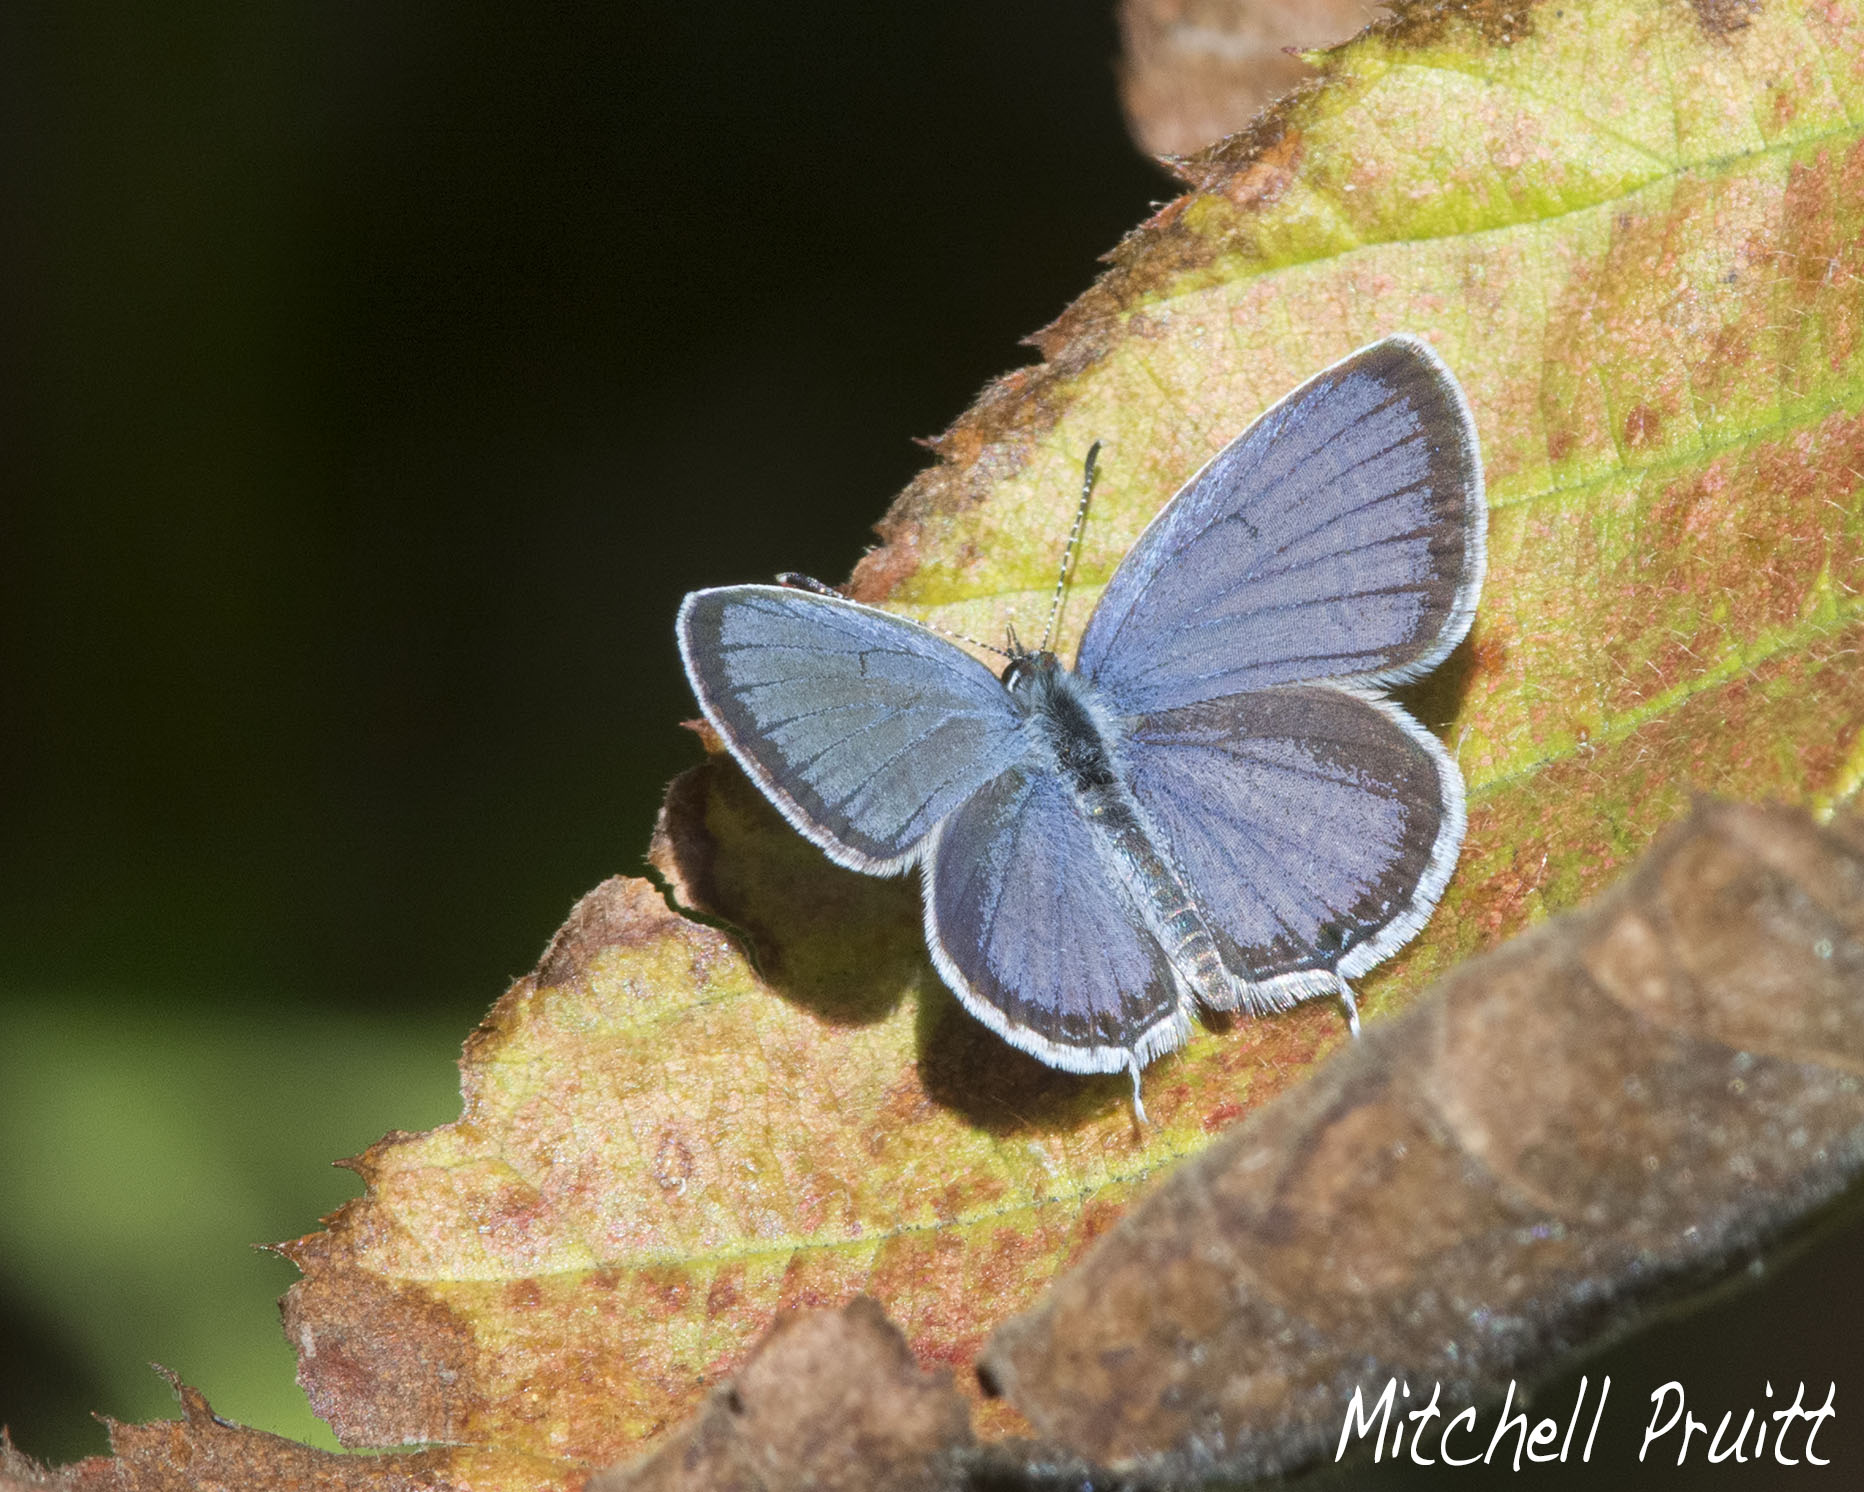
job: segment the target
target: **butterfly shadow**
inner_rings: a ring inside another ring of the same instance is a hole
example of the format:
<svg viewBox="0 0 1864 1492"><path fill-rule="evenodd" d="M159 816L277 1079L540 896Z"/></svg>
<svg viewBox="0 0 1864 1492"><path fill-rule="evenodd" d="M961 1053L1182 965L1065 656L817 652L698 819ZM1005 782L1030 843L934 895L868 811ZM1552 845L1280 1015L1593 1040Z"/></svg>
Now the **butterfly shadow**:
<svg viewBox="0 0 1864 1492"><path fill-rule="evenodd" d="M1474 635L1465 637L1437 668L1420 680L1393 690L1391 697L1436 735L1443 738L1461 716L1467 694L1478 668L1478 644ZM1454 756L1455 747L1452 739L1446 743Z"/></svg>
<svg viewBox="0 0 1864 1492"><path fill-rule="evenodd" d="M1084 1077L1055 1070L1007 1044L964 1011L935 972L925 948L918 877L876 878L838 867L788 825L730 758L719 756L683 774L672 782L654 837L651 859L675 907L732 932L771 991L836 1025L862 1025L885 1019L909 992L917 992L918 1075L928 1097L984 1130L997 1134L1064 1131L1131 1100L1127 1077Z"/></svg>
<svg viewBox="0 0 1864 1492"><path fill-rule="evenodd" d="M737 935L759 976L774 992L837 1025L861 1025L884 1019L916 981L925 962L917 887L911 878L881 880L836 865L789 826L730 758L715 757L679 776L670 786L649 857L678 908Z"/></svg>
<svg viewBox="0 0 1864 1492"><path fill-rule="evenodd" d="M920 1082L929 1097L979 1129L998 1136L1071 1132L1110 1111L1131 1108L1132 1084L1128 1074L1082 1075L1058 1070L1013 1047L965 1011L956 998L934 977L922 992L917 1013Z"/></svg>

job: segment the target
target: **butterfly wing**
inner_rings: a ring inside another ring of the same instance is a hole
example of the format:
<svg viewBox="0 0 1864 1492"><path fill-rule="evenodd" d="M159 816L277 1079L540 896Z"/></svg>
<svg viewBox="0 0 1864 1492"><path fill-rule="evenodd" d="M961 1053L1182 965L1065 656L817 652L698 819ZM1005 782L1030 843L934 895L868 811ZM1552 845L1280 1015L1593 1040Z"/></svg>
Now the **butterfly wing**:
<svg viewBox="0 0 1864 1492"><path fill-rule="evenodd" d="M1051 769L1013 767L968 800L942 827L925 867L927 940L941 974L972 1014L1012 1044L1065 1071L1090 1072L1133 1070L1182 1043L1188 1028L1185 999L1161 947L1142 930L1073 794Z"/></svg>
<svg viewBox="0 0 1864 1492"><path fill-rule="evenodd" d="M734 756L793 825L841 864L879 875L902 871L915 860L938 823L1027 750L1017 716L995 674L947 640L904 619L853 602L782 587L746 585L691 592L681 606L676 628L684 665L704 713Z"/></svg>
<svg viewBox="0 0 1864 1492"><path fill-rule="evenodd" d="M1486 513L1474 422L1451 373L1423 342L1402 335L1371 345L1321 373L1283 399L1213 459L1160 513L1119 567L1088 625L1075 666L1130 713L1160 710L1283 683L1345 678L1377 688L1405 681L1432 669L1466 635L1484 569Z"/></svg>
<svg viewBox="0 0 1864 1492"><path fill-rule="evenodd" d="M1255 1011L1275 1009L1335 988L1333 973L1352 978L1388 956L1426 922L1453 868L1465 827L1461 775L1438 740L1391 702L1328 684L1274 687L1132 719L1122 750L1131 789L1173 862L1193 890L1226 965L1244 981L1238 1002Z"/></svg>

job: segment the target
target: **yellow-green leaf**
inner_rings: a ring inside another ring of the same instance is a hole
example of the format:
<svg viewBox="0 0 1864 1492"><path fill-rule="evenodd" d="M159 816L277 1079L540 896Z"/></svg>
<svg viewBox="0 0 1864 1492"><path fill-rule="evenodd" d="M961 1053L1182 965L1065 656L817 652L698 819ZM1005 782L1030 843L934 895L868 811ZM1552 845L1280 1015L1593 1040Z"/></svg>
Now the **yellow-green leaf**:
<svg viewBox="0 0 1864 1492"><path fill-rule="evenodd" d="M1864 9L1857 0L1748 6L1648 1L1540 6L1426 5L1320 59L1321 81L1257 127L1184 166L1194 187L1121 244L1105 277L1038 340L1044 361L989 388L881 526L886 543L856 573L857 593L978 637L1039 630L1088 444L1103 440L1102 476L1063 630L1070 646L1103 583L1145 523L1186 477L1278 395L1357 346L1397 330L1426 335L1464 383L1482 436L1492 508L1490 576L1471 641L1410 700L1456 751L1472 791L1468 847L1440 912L1416 943L1363 984L1371 1017L1400 1005L1443 967L1598 888L1700 789L1830 807L1864 778L1864 413ZM1331 1008L1205 1031L1146 1075L1155 1129L1135 1128L1120 1080L1068 1078L1011 1051L960 1013L924 960L914 888L837 871L791 833L723 760L676 786L656 856L675 893L744 937L672 913L645 882L610 882L581 905L535 974L508 993L467 1048L462 1120L425 1136L393 1135L358 1162L369 1194L291 1252L307 1271L287 1310L313 1400L352 1443L447 1440L581 1466L615 1461L688 1413L783 1307L876 1295L922 1355L959 1364L1093 1237L1148 1178L1298 1076L1345 1033Z"/></svg>

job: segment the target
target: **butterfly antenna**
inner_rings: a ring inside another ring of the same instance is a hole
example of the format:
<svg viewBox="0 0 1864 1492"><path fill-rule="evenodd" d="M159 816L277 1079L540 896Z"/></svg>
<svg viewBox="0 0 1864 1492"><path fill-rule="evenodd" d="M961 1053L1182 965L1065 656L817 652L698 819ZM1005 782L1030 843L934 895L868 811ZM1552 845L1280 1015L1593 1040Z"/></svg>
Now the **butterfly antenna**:
<svg viewBox="0 0 1864 1492"><path fill-rule="evenodd" d="M1066 586L1070 575L1077 544L1083 528L1097 469L1097 459L1102 443L1097 439L1089 448L1085 460L1080 498L1061 564L1051 610L1040 651L1050 651L1064 602Z"/></svg>
<svg viewBox="0 0 1864 1492"><path fill-rule="evenodd" d="M849 600L841 591L814 578L797 572L781 572L776 577L777 583L783 587L802 590L841 601ZM927 622L919 622L927 629L958 642L962 642L1007 659L1012 658L1013 654L993 645Z"/></svg>

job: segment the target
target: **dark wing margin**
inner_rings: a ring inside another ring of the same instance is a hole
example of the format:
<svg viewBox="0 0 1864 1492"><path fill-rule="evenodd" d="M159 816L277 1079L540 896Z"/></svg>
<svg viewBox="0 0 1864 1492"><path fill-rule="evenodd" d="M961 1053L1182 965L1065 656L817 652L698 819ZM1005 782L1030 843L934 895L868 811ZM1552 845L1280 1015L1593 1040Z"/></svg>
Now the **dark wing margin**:
<svg viewBox="0 0 1864 1492"><path fill-rule="evenodd" d="M1007 772L975 795L944 824L924 867L925 935L939 971L969 1012L1007 1041L1053 1067L1076 1073L1133 1071L1182 1044L1189 1030L1188 1002L1162 948L1141 928L1073 794L1053 771L1017 768Z"/></svg>
<svg viewBox="0 0 1864 1492"><path fill-rule="evenodd" d="M1407 682L1436 667L1468 632L1486 564L1486 509L1476 432L1468 405L1447 365L1417 337L1398 336L1367 346L1317 375L1281 400L1209 462L1161 511L1120 565L1088 624L1075 665L1128 713L1143 713L1286 683L1339 679L1376 689Z"/></svg>
<svg viewBox="0 0 1864 1492"><path fill-rule="evenodd" d="M1336 992L1334 976L1355 978L1405 944L1426 923L1454 867L1465 830L1464 787L1456 766L1441 743L1395 703L1330 684L1273 688L1154 714L1130 722L1122 753L1133 794L1201 908L1226 965L1238 978L1242 1004L1257 1012L1283 1008L1306 997Z"/></svg>
<svg viewBox="0 0 1864 1492"><path fill-rule="evenodd" d="M683 662L703 712L733 755L791 824L839 863L873 874L897 874L920 858L939 822L1026 751L1018 717L995 674L947 640L903 618L857 603L777 586L745 585L693 592L683 602L675 625Z"/></svg>

